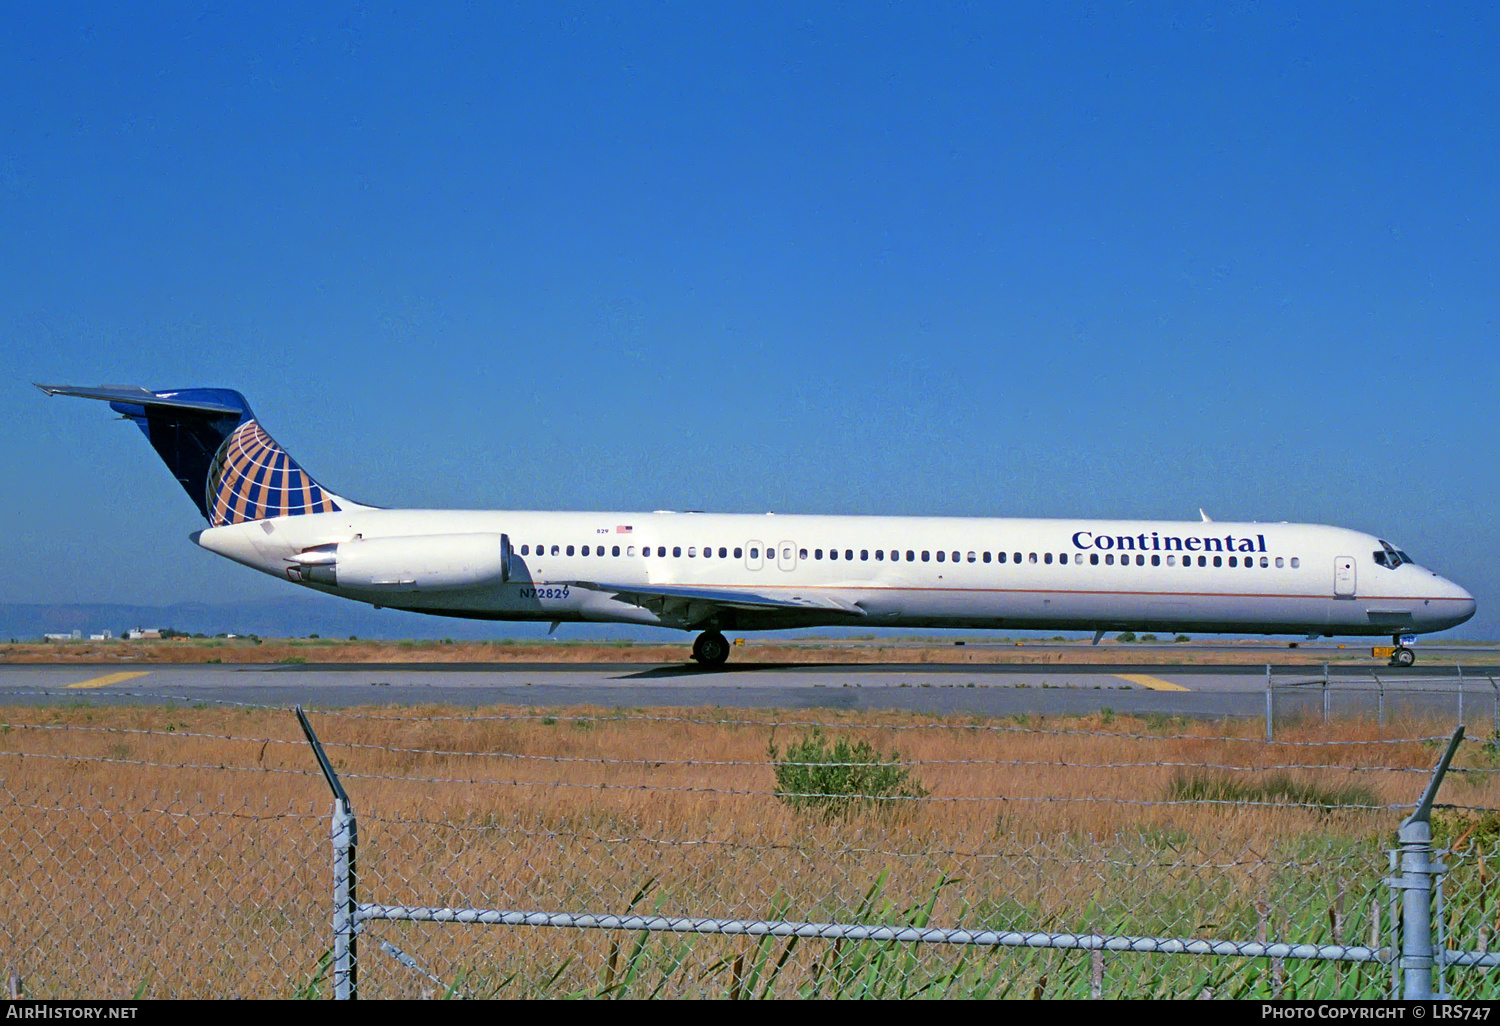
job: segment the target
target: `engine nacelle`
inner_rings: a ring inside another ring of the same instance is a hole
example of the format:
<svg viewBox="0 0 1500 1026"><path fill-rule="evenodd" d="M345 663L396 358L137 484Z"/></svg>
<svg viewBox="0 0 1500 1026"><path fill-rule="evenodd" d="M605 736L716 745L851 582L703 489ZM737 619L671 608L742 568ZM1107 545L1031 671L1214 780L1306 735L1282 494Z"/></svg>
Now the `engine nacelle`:
<svg viewBox="0 0 1500 1026"><path fill-rule="evenodd" d="M292 557L287 573L292 580L349 589L384 592L457 590L502 583L510 578L511 546L507 535L490 533L463 534L363 538L312 548Z"/></svg>

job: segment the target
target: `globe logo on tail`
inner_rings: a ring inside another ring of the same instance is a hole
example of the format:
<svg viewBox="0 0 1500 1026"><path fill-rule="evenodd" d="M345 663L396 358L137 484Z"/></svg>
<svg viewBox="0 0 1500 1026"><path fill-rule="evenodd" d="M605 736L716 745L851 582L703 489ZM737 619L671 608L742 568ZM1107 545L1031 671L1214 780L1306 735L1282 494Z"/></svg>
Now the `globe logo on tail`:
<svg viewBox="0 0 1500 1026"><path fill-rule="evenodd" d="M237 427L220 447L214 459L207 481L207 504L212 527L278 517L339 511L339 506L253 419Z"/></svg>

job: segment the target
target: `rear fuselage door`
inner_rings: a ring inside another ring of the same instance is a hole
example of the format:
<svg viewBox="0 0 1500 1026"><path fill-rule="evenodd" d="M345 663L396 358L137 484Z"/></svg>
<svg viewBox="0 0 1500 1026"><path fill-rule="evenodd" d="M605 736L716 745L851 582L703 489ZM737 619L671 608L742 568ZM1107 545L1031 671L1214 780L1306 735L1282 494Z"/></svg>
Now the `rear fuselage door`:
<svg viewBox="0 0 1500 1026"><path fill-rule="evenodd" d="M1354 597L1356 590L1356 569L1354 557L1341 556L1336 558L1335 565L1335 597Z"/></svg>
<svg viewBox="0 0 1500 1026"><path fill-rule="evenodd" d="M777 554L779 568L783 571L790 571L795 569L797 562L797 548L795 543L791 541L782 541L779 546Z"/></svg>

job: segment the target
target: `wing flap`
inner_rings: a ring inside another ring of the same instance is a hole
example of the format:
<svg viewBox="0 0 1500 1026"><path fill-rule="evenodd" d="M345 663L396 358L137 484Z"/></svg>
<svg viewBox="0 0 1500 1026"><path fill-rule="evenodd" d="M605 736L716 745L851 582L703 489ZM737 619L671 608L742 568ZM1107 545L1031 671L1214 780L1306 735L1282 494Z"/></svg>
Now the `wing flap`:
<svg viewBox="0 0 1500 1026"><path fill-rule="evenodd" d="M600 582L576 581L575 586L608 593L619 600L643 606L651 602L695 602L723 608L754 610L825 610L863 617L867 612L855 604L832 595L794 592L783 597L724 588L681 585L625 585Z"/></svg>

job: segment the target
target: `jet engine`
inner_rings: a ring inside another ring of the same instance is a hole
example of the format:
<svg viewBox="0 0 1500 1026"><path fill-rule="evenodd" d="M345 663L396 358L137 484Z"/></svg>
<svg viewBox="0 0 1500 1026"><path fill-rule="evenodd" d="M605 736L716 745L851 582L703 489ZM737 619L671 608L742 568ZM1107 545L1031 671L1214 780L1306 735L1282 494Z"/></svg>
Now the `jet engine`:
<svg viewBox="0 0 1500 1026"><path fill-rule="evenodd" d="M363 538L310 548L290 558L287 574L292 580L355 590L378 591L433 591L458 590L503 583L510 578L511 546L506 534L476 533L439 535Z"/></svg>

